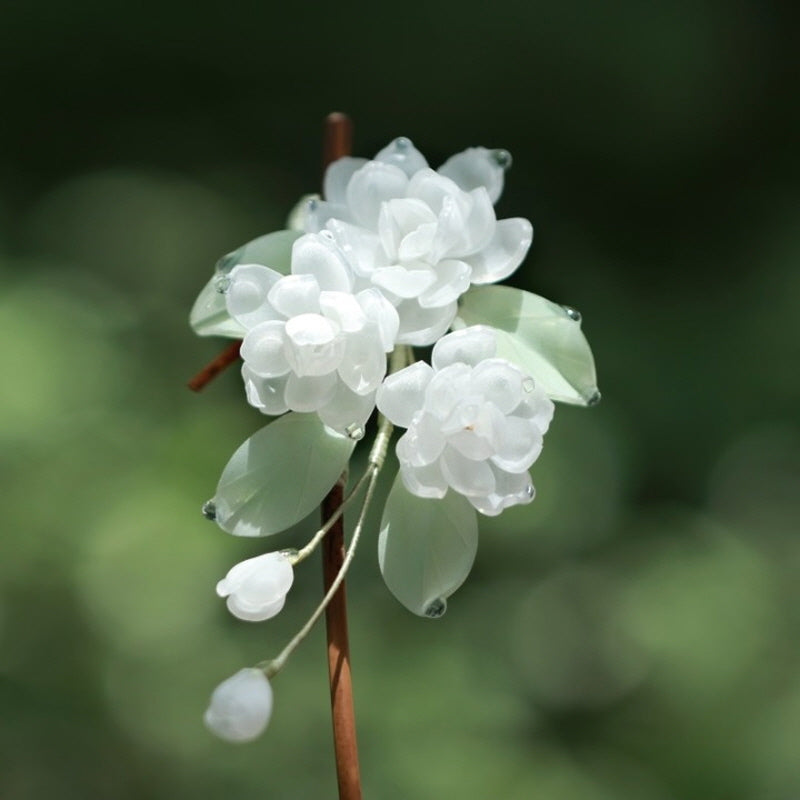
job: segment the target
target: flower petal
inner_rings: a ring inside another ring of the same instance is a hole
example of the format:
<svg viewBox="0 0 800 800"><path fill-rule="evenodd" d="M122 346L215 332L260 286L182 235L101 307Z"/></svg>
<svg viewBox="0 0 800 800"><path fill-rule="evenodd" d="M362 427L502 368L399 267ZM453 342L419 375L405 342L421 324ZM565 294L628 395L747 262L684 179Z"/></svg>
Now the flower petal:
<svg viewBox="0 0 800 800"><path fill-rule="evenodd" d="M261 413L272 416L277 416L289 412L289 407L286 403L284 397L285 390L288 379L288 374L277 378L263 378L255 374L246 363L242 367L242 376L244 381L246 396L249 404L258 409Z"/></svg>
<svg viewBox="0 0 800 800"><path fill-rule="evenodd" d="M245 336L240 349L241 356L249 368L256 375L263 378L275 378L286 374L289 370L289 365L285 353L285 321L268 321L259 324L250 330Z"/></svg>
<svg viewBox="0 0 800 800"><path fill-rule="evenodd" d="M470 287L471 267L466 262L447 259L438 262L435 268L436 276L436 282L419 296L418 302L422 308L434 308L444 306L458 299Z"/></svg>
<svg viewBox="0 0 800 800"><path fill-rule="evenodd" d="M384 351L391 352L394 348L398 333L399 325L399 315L394 306L385 298L381 292L375 289L367 289L357 293L356 298L368 319L376 325Z"/></svg>
<svg viewBox="0 0 800 800"><path fill-rule="evenodd" d="M428 167L428 163L424 157L414 146L410 139L406 137L398 137L376 155L375 160L398 167L409 177L421 169Z"/></svg>
<svg viewBox="0 0 800 800"><path fill-rule="evenodd" d="M426 466L416 467L409 464L401 464L400 475L403 483L410 493L422 498L441 499L447 494L448 486L438 462Z"/></svg>
<svg viewBox="0 0 800 800"><path fill-rule="evenodd" d="M499 428L497 452L492 456L491 461L501 469L511 473L517 473L526 472L538 457L542 449L542 435L535 426L528 421L512 416L504 418L504 425Z"/></svg>
<svg viewBox="0 0 800 800"><path fill-rule="evenodd" d="M469 502L481 513L488 516L497 516L506 508L516 505L528 504L535 498L535 492L529 473L525 472L513 474L503 471L492 465L492 469L495 476L496 487L494 491L485 496L468 497Z"/></svg>
<svg viewBox="0 0 800 800"><path fill-rule="evenodd" d="M237 265L230 273L228 277L229 284L225 294L226 303L229 314L246 329L265 321L280 319L280 315L269 305L268 294L272 287L283 276L276 271L264 266L252 264Z"/></svg>
<svg viewBox="0 0 800 800"><path fill-rule="evenodd" d="M496 203L502 193L504 182L504 173L510 162L510 158L505 151L491 150L484 147L476 147L467 149L450 157L438 170L439 174L447 177L454 181L463 191L470 191L481 186L486 189L492 203Z"/></svg>
<svg viewBox="0 0 800 800"><path fill-rule="evenodd" d="M319 311L320 288L315 277L309 274L297 275L293 274L283 277L274 284L268 295L268 301L276 311L287 318L293 317L305 313L314 313Z"/></svg>
<svg viewBox="0 0 800 800"><path fill-rule="evenodd" d="M375 327L371 325L358 332L352 333L346 336L344 353L338 368L338 373L343 382L354 392L360 395L376 392L386 373L386 356Z"/></svg>
<svg viewBox="0 0 800 800"><path fill-rule="evenodd" d="M319 307L322 314L327 318L333 320L345 334L362 330L367 323L367 317L357 299L352 294L341 292L331 292L327 291L321 293L319 299Z"/></svg>
<svg viewBox="0 0 800 800"><path fill-rule="evenodd" d="M492 358L496 351L496 338L492 329L487 326L472 326L451 333L439 340L435 345L432 352L432 364L435 370L441 370L450 365L457 363L462 363L474 367L485 359Z"/></svg>
<svg viewBox="0 0 800 800"><path fill-rule="evenodd" d="M367 159L346 156L336 160L329 165L325 172L323 183L323 192L326 202L345 205L347 201L347 187L354 173L367 164Z"/></svg>
<svg viewBox="0 0 800 800"><path fill-rule="evenodd" d="M379 411L395 425L407 428L411 425L414 414L424 406L426 390L434 373L432 367L425 362L419 361L388 376L379 387L376 400Z"/></svg>
<svg viewBox="0 0 800 800"><path fill-rule="evenodd" d="M337 432L347 435L354 428L363 428L375 407L375 393L360 395L349 389L342 381L338 381L336 391L330 401L317 412L323 423Z"/></svg>
<svg viewBox="0 0 800 800"><path fill-rule="evenodd" d="M260 669L246 668L239 671L216 687L212 694L209 706L204 715L204 722L210 731L221 738L231 742L246 742L254 739L263 732L271 716L273 704L273 696L272 689L268 680Z"/></svg>
<svg viewBox="0 0 800 800"><path fill-rule="evenodd" d="M376 230L381 203L396 198L405 196L408 179L405 173L398 167L372 160L354 173L347 187L347 203L357 223L371 230Z"/></svg>
<svg viewBox="0 0 800 800"><path fill-rule="evenodd" d="M315 375L299 376L293 373L288 376L285 393L285 401L291 410L299 412L314 412L329 402L335 393L338 381L335 371L324 375Z"/></svg>
<svg viewBox="0 0 800 800"><path fill-rule="evenodd" d="M393 266L376 269L371 276L373 284L390 292L400 298L409 299L418 297L424 292L435 284L437 276L435 271L421 262L416 262L413 269L402 266Z"/></svg>
<svg viewBox="0 0 800 800"><path fill-rule="evenodd" d="M289 320L286 324L286 357L293 372L300 376L313 375L323 375L335 370L341 360L344 349L344 339L335 323L319 314L303 314Z"/></svg>
<svg viewBox="0 0 800 800"><path fill-rule="evenodd" d="M505 359L489 358L478 363L472 372L471 390L483 396L487 401L491 402L504 414L509 414L515 410L523 399L523 381L525 377L521 371Z"/></svg>
<svg viewBox="0 0 800 800"><path fill-rule="evenodd" d="M407 344L414 346L424 346L432 344L446 332L455 318L457 311L457 305L455 301L444 306L431 308L422 308L416 300L407 300L396 306L399 317L399 326L396 343Z"/></svg>
<svg viewBox="0 0 800 800"><path fill-rule="evenodd" d="M352 287L352 277L348 264L341 251L332 239L332 234L325 232L321 234L306 234L295 242L292 252L292 274L309 274L315 277L321 290L350 292Z"/></svg>
<svg viewBox="0 0 800 800"><path fill-rule="evenodd" d="M492 238L482 250L464 259L473 267L472 283L477 284L493 283L502 280L512 274L524 259L532 242L533 228L528 220L521 218L511 218L498 221Z"/></svg>
<svg viewBox="0 0 800 800"><path fill-rule="evenodd" d="M378 235L362 227L345 222L339 219L333 219L328 222L327 227L344 254L352 270L361 277L368 277L376 267L386 266L389 264Z"/></svg>
<svg viewBox="0 0 800 800"><path fill-rule="evenodd" d="M453 447L449 446L445 449L439 462L443 475L449 486L459 493L468 497L473 496L485 496L494 491L496 484L494 474L486 461L477 461L466 458Z"/></svg>

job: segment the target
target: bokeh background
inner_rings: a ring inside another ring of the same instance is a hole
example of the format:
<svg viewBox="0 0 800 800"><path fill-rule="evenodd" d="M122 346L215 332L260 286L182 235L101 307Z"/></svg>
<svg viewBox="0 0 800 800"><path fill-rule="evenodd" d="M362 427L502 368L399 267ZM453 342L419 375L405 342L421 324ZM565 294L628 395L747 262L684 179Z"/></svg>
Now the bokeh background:
<svg viewBox="0 0 800 800"><path fill-rule="evenodd" d="M538 231L529 258L510 282L580 309L596 356L604 401L595 409L560 408L535 471L537 502L484 523L477 566L440 621L417 620L388 595L378 574L373 525L349 579L352 648L365 797L374 799L495 798L506 800L795 800L800 794L800 329L797 8L772 2L513 1L314 4L11 0L0 9L0 459L3 525L0 540L0 796L7 799L326 798L335 796L322 631L318 629L275 682L276 706L270 728L258 743L236 748L212 739L199 720L212 687L233 671L277 652L319 597L319 564L301 569L286 611L263 627L229 619L212 589L230 565L249 555L299 541L310 525L265 544L228 538L198 513L229 455L263 420L245 405L235 369L196 397L183 384L220 346L194 337L186 326L189 307L220 254L282 224L295 199L319 185L321 119L329 110L347 110L356 120L356 153L370 156L397 135L408 135L435 164L469 145L505 147L515 156L498 216L527 216Z"/></svg>

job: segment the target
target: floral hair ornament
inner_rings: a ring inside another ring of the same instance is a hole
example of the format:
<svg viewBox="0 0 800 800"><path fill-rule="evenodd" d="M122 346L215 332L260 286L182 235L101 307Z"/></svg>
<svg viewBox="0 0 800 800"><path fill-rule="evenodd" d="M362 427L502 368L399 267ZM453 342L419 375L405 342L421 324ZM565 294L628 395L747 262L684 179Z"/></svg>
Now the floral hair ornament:
<svg viewBox="0 0 800 800"><path fill-rule="evenodd" d="M406 430L395 445L400 470L386 501L377 538L379 568L391 593L414 614L439 618L472 567L477 548L478 514L497 515L510 506L531 503L535 493L529 470L538 457L557 401L588 406L599 401L593 358L576 311L520 289L494 285L514 272L527 254L534 230L526 218L497 219L494 209L512 159L506 151L474 147L454 155L435 171L407 137L397 138L370 160L350 157L351 124L343 114L332 114L326 119L324 194L305 197L291 214L288 229L264 235L221 258L190 313L190 324L198 335L231 337L235 342L189 383L195 391L240 357L246 401L273 419L239 447L223 470L214 495L202 512L230 534L258 538L285 530L322 506L323 525L306 545L296 550L269 553L237 563L216 586L232 614L246 621L264 621L281 611L296 567L322 544L326 595L307 622L277 657L238 672L216 688L204 721L215 734L231 741L247 741L261 734L273 709L270 682L322 614L326 612L334 735L340 799L360 798L343 580L354 556L395 425ZM349 461L377 407L377 429L364 472L344 494ZM345 550L342 521L343 509L360 501L356 527ZM418 358L413 348L432 346L430 364Z"/></svg>

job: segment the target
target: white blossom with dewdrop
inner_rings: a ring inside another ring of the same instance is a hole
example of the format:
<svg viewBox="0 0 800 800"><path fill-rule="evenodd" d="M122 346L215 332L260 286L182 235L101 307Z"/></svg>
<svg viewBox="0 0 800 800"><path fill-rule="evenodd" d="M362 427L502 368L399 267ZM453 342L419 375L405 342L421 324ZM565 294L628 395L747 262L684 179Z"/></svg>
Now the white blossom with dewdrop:
<svg viewBox="0 0 800 800"><path fill-rule="evenodd" d="M227 277L225 296L228 313L246 331L241 347L242 371L249 403L268 415L280 415L287 411L317 412L322 421L333 429L351 434L362 430L374 407L375 392L386 373L386 353L393 349L399 324L396 309L375 289L366 288L354 293L354 281L348 266L327 235L308 234L297 239L292 250L292 274L285 276L266 266L246 264L236 266Z"/></svg>
<svg viewBox="0 0 800 800"><path fill-rule="evenodd" d="M216 586L216 591L219 596L227 599L227 606L230 612L239 619L256 622L268 619L278 614L283 608L287 594L293 583L294 575L292 564L288 556L280 552L271 552L237 563Z"/></svg>
<svg viewBox="0 0 800 800"><path fill-rule="evenodd" d="M509 506L531 502L534 495L529 469L541 452L543 440L553 414L553 403L529 376L505 359L496 358L496 335L490 327L474 326L448 334L438 341L432 352L432 366L420 361L389 376L378 391L377 407L393 424L407 428L396 447L402 479L408 491L420 497L441 498L451 489L463 495L480 512L493 517Z"/></svg>
<svg viewBox="0 0 800 800"><path fill-rule="evenodd" d="M230 742L248 742L259 736L267 726L272 712L273 702L273 693L269 681L261 670L253 668L243 668L217 686L212 694L209 706L204 715L204 721L209 730L221 738Z"/></svg>
<svg viewBox="0 0 800 800"><path fill-rule="evenodd" d="M378 153L374 160L345 157L330 165L324 179L324 201L309 199L304 214L296 215L296 222L310 232L327 231L352 270L357 288L375 287L396 308L399 318L398 343L420 346L432 344L448 330L456 314L456 300L473 284L494 283L508 277L522 262L531 244L533 232L530 222L524 218L496 219L493 204L499 197L511 158L507 151L473 147L453 156L435 172L410 141L402 136Z"/></svg>

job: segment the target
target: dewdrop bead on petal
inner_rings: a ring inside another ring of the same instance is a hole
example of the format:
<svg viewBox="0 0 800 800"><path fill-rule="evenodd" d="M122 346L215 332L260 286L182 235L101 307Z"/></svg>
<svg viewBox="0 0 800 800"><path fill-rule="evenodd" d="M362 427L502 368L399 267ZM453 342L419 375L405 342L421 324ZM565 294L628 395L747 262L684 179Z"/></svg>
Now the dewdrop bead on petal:
<svg viewBox="0 0 800 800"><path fill-rule="evenodd" d="M273 693L270 683L262 671L254 668L244 668L217 686L212 694L209 706L204 715L204 721L208 729L217 736L229 742L240 743L251 741L260 735L268 724L273 709Z"/></svg>

